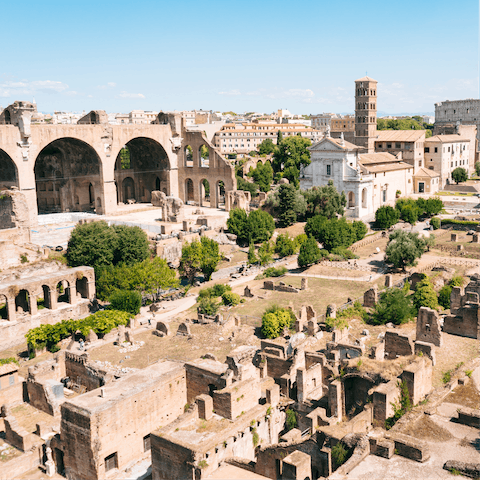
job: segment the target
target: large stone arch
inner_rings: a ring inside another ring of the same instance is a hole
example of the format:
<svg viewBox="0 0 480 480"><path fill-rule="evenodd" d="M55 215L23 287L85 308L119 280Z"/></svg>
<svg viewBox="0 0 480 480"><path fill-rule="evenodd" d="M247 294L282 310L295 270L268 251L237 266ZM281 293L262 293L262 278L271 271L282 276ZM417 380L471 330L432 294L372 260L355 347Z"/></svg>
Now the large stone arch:
<svg viewBox="0 0 480 480"><path fill-rule="evenodd" d="M0 188L9 188L13 186L18 187L18 169L13 160L4 150L0 149Z"/></svg>
<svg viewBox="0 0 480 480"><path fill-rule="evenodd" d="M368 391L375 386L374 380L367 375L359 373L361 374L348 374L344 376L342 380L343 386L343 393L344 397L343 400L344 412L346 416L351 418L363 410L364 406L368 401L369 396Z"/></svg>
<svg viewBox="0 0 480 480"><path fill-rule="evenodd" d="M125 203L131 199L125 198L124 181L128 178L132 178L134 185L129 191L134 192L134 200L137 202L151 202L151 192L157 190L166 191L167 195L171 195L170 162L169 157L165 149L160 142L148 137L134 137L125 144L118 153L115 162L115 181L117 185L117 189L122 188L118 193L118 198L120 202Z"/></svg>
<svg viewBox="0 0 480 480"><path fill-rule="evenodd" d="M100 198L102 206L104 202L104 196L102 176L102 163L100 157L92 146L81 140L71 137L64 137L52 141L42 148L36 158L34 168L38 213L51 213L73 211L94 211L99 214L103 213L102 208L96 207L95 202L90 202L93 192L93 198Z"/></svg>

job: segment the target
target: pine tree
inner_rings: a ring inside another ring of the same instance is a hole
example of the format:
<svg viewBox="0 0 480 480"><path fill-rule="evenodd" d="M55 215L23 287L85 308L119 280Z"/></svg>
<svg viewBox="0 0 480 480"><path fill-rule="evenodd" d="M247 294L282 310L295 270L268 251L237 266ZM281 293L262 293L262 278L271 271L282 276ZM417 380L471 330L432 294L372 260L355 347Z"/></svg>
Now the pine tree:
<svg viewBox="0 0 480 480"><path fill-rule="evenodd" d="M283 140L283 135L280 129L279 129L277 133L277 145L281 145L280 144Z"/></svg>
<svg viewBox="0 0 480 480"><path fill-rule="evenodd" d="M283 227L287 227L294 224L297 219L297 215L294 208L296 190L294 186L290 184L281 184L279 192L279 220Z"/></svg>

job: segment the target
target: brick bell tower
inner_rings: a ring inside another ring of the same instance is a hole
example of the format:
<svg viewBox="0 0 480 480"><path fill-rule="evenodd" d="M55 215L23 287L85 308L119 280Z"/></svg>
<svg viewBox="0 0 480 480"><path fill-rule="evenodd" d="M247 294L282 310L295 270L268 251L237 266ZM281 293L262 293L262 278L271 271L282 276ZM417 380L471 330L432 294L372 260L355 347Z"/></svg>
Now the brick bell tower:
<svg viewBox="0 0 480 480"><path fill-rule="evenodd" d="M377 127L377 81L367 76L366 76L355 81L355 145L366 148L368 153L373 153Z"/></svg>

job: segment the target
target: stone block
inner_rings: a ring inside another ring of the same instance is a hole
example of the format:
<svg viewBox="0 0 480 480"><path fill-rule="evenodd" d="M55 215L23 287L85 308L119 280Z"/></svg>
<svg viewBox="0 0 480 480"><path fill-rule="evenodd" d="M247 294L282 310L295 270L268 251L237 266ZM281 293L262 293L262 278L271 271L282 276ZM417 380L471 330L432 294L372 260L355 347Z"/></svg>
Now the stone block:
<svg viewBox="0 0 480 480"><path fill-rule="evenodd" d="M385 358L390 359L394 359L400 356L408 356L414 354L414 345L412 340L410 336L401 334L394 331L387 331L384 338L385 348Z"/></svg>
<svg viewBox="0 0 480 480"><path fill-rule="evenodd" d="M274 290L274 282L272 281L264 281L264 286L263 288L267 290Z"/></svg>
<svg viewBox="0 0 480 480"><path fill-rule="evenodd" d="M189 324L185 323L181 323L178 328L177 331L176 335L179 336L184 336L191 335L190 328Z"/></svg>
<svg viewBox="0 0 480 480"><path fill-rule="evenodd" d="M270 404L273 408L274 407L279 404L280 398L280 387L278 384L274 384L273 386L266 389L266 402Z"/></svg>
<svg viewBox="0 0 480 480"><path fill-rule="evenodd" d="M198 414L200 419L208 420L212 418L213 414L213 398L208 395L204 394L196 397L196 402L198 406Z"/></svg>
<svg viewBox="0 0 480 480"><path fill-rule="evenodd" d="M436 363L436 358L434 346L432 343L423 342L419 341L415 341L414 346L415 352L414 350L415 355L419 355L420 353L423 355L427 356L432 362L433 367Z"/></svg>
<svg viewBox="0 0 480 480"><path fill-rule="evenodd" d="M364 293L364 307L373 307L376 305L378 298L378 287L379 286L375 285L373 287L368 290Z"/></svg>
<svg viewBox="0 0 480 480"><path fill-rule="evenodd" d="M480 243L480 235L477 233L472 236L472 243Z"/></svg>
<svg viewBox="0 0 480 480"><path fill-rule="evenodd" d="M336 316L337 308L335 304L329 304L327 307L326 312L326 316L330 318L336 318Z"/></svg>
<svg viewBox="0 0 480 480"><path fill-rule="evenodd" d="M302 480L311 478L311 459L310 455L300 451L296 450L289 455L283 459L283 464L282 479L289 480Z"/></svg>
<svg viewBox="0 0 480 480"><path fill-rule="evenodd" d="M422 342L431 343L440 348L443 344L442 328L439 319L437 311L426 307L421 307L418 313L416 325L416 340Z"/></svg>
<svg viewBox="0 0 480 480"><path fill-rule="evenodd" d="M247 285L244 290L244 297L250 298L254 297L253 293L252 293L250 288Z"/></svg>

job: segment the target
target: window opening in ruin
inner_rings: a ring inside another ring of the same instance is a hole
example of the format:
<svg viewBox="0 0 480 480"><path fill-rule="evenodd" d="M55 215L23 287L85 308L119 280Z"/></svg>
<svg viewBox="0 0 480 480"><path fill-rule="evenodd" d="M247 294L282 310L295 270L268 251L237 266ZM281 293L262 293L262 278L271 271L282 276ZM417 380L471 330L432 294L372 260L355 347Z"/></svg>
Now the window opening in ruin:
<svg viewBox="0 0 480 480"><path fill-rule="evenodd" d="M43 297L37 297L37 309L39 310L46 309L44 308L50 309L52 308L51 299L51 292L50 287L46 285L42 285L42 289Z"/></svg>
<svg viewBox="0 0 480 480"><path fill-rule="evenodd" d="M123 199L124 203L128 203L130 199L130 201L134 201L136 200L135 191L135 184L133 178L129 177L126 177L123 181Z"/></svg>
<svg viewBox="0 0 480 480"><path fill-rule="evenodd" d="M15 308L18 313L29 313L30 311L29 295L27 291L25 290L21 290L17 295L15 298Z"/></svg>
<svg viewBox="0 0 480 480"><path fill-rule="evenodd" d="M76 292L83 298L87 299L88 297L88 281L87 277L83 276L83 277L76 280Z"/></svg>
<svg viewBox="0 0 480 480"><path fill-rule="evenodd" d="M188 167L193 167L193 150L191 146L189 145L188 144L185 148L185 166Z"/></svg>
<svg viewBox="0 0 480 480"><path fill-rule="evenodd" d="M5 120L5 124L10 125L11 123L11 115L9 110L5 110L4 117Z"/></svg>
<svg viewBox="0 0 480 480"><path fill-rule="evenodd" d="M203 179L200 183L200 189L201 193L200 198L200 206L204 206L209 207L211 206L210 199L210 184L207 179Z"/></svg>
<svg viewBox="0 0 480 480"><path fill-rule="evenodd" d="M13 186L18 186L17 176L17 168L15 164L11 158L7 153L0 149L0 187L9 188Z"/></svg>
<svg viewBox="0 0 480 480"><path fill-rule="evenodd" d="M118 465L117 452L115 452L105 458L105 471L110 471L110 470L118 468Z"/></svg>
<svg viewBox="0 0 480 480"><path fill-rule="evenodd" d="M64 303L69 303L69 285L68 281L64 280L65 281L60 281L57 285L56 289L57 291L57 302L59 303L63 302Z"/></svg>
<svg viewBox="0 0 480 480"><path fill-rule="evenodd" d="M150 451L151 449L151 439L150 434L149 434L144 437L143 436L143 440L144 452Z"/></svg>
<svg viewBox="0 0 480 480"><path fill-rule="evenodd" d="M355 207L355 196L354 192L349 192L348 195L348 207L351 208Z"/></svg>
<svg viewBox="0 0 480 480"><path fill-rule="evenodd" d="M207 146L206 145L202 145L199 150L200 162L200 166L204 168L209 168L209 150Z"/></svg>
<svg viewBox="0 0 480 480"><path fill-rule="evenodd" d="M8 301L6 296L4 295L0 295L0 318L6 320L8 320Z"/></svg>
<svg viewBox="0 0 480 480"><path fill-rule="evenodd" d="M185 202L193 202L194 200L194 185L192 180L190 179L186 179L185 184Z"/></svg>
<svg viewBox="0 0 480 480"><path fill-rule="evenodd" d="M155 189L156 191L160 191L161 186L160 182L160 178L157 176L155 184Z"/></svg>
<svg viewBox="0 0 480 480"><path fill-rule="evenodd" d="M225 186L223 181L218 181L217 184L217 209L220 205L224 205L225 201Z"/></svg>

